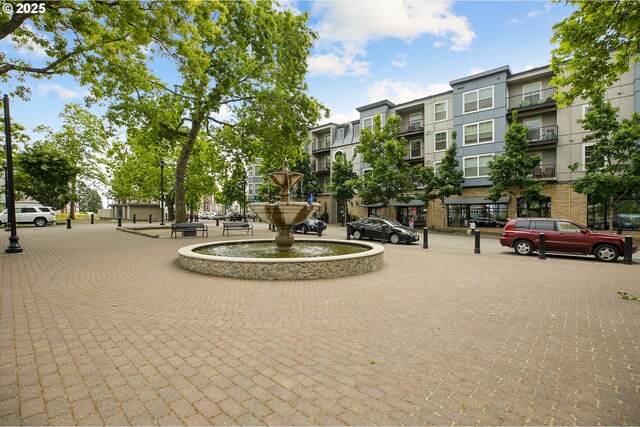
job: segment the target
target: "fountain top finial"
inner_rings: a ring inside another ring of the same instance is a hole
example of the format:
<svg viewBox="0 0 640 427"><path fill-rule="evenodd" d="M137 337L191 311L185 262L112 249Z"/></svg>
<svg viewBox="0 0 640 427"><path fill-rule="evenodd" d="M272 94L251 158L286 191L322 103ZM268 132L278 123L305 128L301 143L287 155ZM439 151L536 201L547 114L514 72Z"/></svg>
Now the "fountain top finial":
<svg viewBox="0 0 640 427"><path fill-rule="evenodd" d="M283 162L283 165L282 172L290 172L289 166L289 162L287 158L285 158Z"/></svg>

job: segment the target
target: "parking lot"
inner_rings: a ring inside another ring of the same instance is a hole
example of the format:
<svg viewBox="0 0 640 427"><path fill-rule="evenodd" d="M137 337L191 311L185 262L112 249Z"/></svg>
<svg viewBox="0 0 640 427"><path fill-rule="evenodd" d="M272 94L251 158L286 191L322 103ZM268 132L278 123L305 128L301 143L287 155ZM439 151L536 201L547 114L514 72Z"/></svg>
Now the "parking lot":
<svg viewBox="0 0 640 427"><path fill-rule="evenodd" d="M501 246L496 237L482 237L480 254L474 254L473 236L429 233L429 247L385 244L385 267L371 274L328 280L267 282L217 278L184 271L176 265L177 248L208 240L201 237L169 238L169 230L145 229L140 223L134 233L119 232L114 224L18 228L23 254L0 254L1 278L0 315L0 424L175 424L381 425L456 424L521 425L527 424L640 425L640 301L622 299L620 293L640 297L640 257L634 254L634 265L598 263L593 258L566 256L522 257ZM210 241L273 236L265 224L256 223L254 236L235 230L230 238L208 220ZM345 229L331 224L324 237L345 237Z"/></svg>

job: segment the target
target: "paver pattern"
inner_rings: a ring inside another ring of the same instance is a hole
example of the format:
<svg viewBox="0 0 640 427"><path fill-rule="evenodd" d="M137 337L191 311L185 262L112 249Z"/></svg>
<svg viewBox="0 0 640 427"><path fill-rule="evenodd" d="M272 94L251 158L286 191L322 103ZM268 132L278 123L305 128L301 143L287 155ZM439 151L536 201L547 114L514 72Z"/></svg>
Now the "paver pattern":
<svg viewBox="0 0 640 427"><path fill-rule="evenodd" d="M114 225L93 225L18 229L23 254L0 254L0 424L5 425L156 425L344 425L530 425L640 425L640 302L621 300L618 291L640 296L640 264L636 253L634 265L606 264L575 257L522 258L489 239L481 254L473 254L473 240L465 236L433 236L428 251L415 245L386 245L384 268L371 274L329 280L268 282L217 278L185 271L176 265L177 248L204 240L200 237L172 239L162 230L159 240L117 231ZM254 239L274 235L258 223ZM210 225L210 240L226 240L215 227ZM343 229L331 227L327 233L343 233Z"/></svg>

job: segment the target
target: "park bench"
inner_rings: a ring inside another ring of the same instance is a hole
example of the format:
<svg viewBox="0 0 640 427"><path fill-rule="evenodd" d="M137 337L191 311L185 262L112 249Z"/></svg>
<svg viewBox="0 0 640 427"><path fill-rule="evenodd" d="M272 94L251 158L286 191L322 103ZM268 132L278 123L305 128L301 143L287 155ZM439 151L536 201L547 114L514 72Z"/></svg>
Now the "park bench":
<svg viewBox="0 0 640 427"><path fill-rule="evenodd" d="M223 234L224 236L226 230L227 237L229 235L229 231L232 230L244 230L246 229L248 235L250 230L252 235L253 233L253 225L245 222L224 222L223 225Z"/></svg>
<svg viewBox="0 0 640 427"><path fill-rule="evenodd" d="M197 231L201 231L204 238L206 232L206 235L208 238L208 228L205 224L196 222L194 223L179 223L171 224L171 237L177 238L177 234L180 232L184 236L196 236Z"/></svg>

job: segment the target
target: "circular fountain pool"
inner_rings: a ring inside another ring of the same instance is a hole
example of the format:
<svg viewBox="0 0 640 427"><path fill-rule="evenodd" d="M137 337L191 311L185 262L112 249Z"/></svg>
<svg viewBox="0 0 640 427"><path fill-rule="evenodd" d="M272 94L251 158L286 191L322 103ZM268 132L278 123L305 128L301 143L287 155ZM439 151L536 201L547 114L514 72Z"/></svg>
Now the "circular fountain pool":
<svg viewBox="0 0 640 427"><path fill-rule="evenodd" d="M254 240L228 241L191 245L179 249L179 262L182 267L192 271L218 276L264 280L291 280L333 278L361 274L373 271L382 266L384 249L381 245L367 242L349 242L341 240L329 240L297 239L294 249L284 252L276 250L272 240Z"/></svg>

